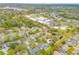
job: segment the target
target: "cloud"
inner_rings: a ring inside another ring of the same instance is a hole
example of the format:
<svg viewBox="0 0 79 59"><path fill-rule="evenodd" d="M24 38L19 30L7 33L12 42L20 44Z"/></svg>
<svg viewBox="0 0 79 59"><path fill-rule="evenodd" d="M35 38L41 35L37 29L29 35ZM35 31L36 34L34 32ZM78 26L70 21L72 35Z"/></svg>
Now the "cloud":
<svg viewBox="0 0 79 59"><path fill-rule="evenodd" d="M79 0L1 0L0 3L79 3Z"/></svg>

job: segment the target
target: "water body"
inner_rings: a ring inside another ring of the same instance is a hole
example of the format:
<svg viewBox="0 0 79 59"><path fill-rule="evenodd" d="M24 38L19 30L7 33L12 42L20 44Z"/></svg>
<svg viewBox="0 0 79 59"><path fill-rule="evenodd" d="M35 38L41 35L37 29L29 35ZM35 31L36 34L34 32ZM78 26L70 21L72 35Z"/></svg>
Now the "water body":
<svg viewBox="0 0 79 59"><path fill-rule="evenodd" d="M24 4L20 3L0 3L0 7L7 7L5 6L12 7L25 8L36 7L34 8L39 7L46 7L59 8L71 8L69 7L74 8L79 8L79 4L26 4L22 3Z"/></svg>

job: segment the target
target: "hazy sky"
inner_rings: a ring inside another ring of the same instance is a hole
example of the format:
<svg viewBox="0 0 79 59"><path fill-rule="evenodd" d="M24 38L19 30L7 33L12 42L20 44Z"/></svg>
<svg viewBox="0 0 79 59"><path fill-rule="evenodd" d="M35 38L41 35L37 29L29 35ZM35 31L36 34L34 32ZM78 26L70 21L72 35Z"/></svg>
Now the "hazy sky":
<svg viewBox="0 0 79 59"><path fill-rule="evenodd" d="M0 3L79 3L79 0L0 0Z"/></svg>

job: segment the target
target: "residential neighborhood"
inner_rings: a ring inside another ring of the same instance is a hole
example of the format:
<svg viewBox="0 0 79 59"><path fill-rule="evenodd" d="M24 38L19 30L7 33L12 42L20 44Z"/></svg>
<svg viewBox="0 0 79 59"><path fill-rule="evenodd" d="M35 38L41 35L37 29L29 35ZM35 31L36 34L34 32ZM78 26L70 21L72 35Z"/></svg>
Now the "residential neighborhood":
<svg viewBox="0 0 79 59"><path fill-rule="evenodd" d="M0 4L0 55L79 55L79 7L77 5L67 5L59 4L58 5L50 4L43 5L39 4L32 5L26 4Z"/></svg>

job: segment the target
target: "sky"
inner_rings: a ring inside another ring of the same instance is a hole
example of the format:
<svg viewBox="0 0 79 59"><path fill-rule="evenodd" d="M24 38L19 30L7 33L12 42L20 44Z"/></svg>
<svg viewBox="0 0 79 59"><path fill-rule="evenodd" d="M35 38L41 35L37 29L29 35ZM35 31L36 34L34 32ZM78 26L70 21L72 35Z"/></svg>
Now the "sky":
<svg viewBox="0 0 79 59"><path fill-rule="evenodd" d="M68 3L66 4L71 3L73 3L71 4L75 3L79 4L79 0L1 0L0 3Z"/></svg>

